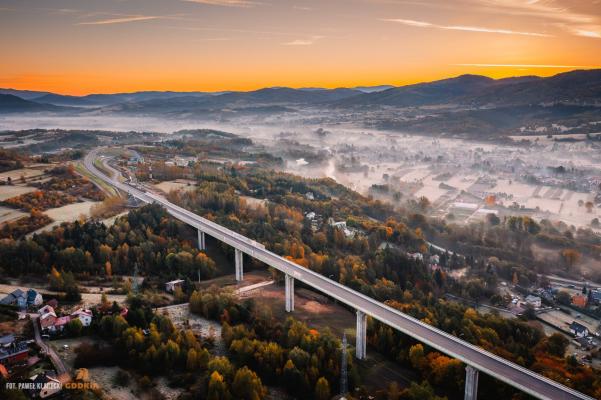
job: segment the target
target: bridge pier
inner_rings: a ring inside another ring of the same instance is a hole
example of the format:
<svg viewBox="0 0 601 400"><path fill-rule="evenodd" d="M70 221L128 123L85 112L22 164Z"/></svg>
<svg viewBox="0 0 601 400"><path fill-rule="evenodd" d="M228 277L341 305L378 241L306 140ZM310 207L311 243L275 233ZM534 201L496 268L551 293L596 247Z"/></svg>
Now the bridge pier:
<svg viewBox="0 0 601 400"><path fill-rule="evenodd" d="M235 280L239 282L243 280L243 253L240 249L235 249Z"/></svg>
<svg viewBox="0 0 601 400"><path fill-rule="evenodd" d="M286 312L290 312L294 311L294 279L291 275L287 274L285 274L285 302Z"/></svg>
<svg viewBox="0 0 601 400"><path fill-rule="evenodd" d="M479 371L473 367L467 364L466 368L465 391L464 400L477 400L478 383Z"/></svg>
<svg viewBox="0 0 601 400"><path fill-rule="evenodd" d="M367 331L366 333L367 325L367 316L364 312L357 310L356 313L357 317L356 328L356 358L361 360L366 358L366 349Z"/></svg>
<svg viewBox="0 0 601 400"><path fill-rule="evenodd" d="M198 246L199 250L206 250L205 235L204 231L198 230Z"/></svg>

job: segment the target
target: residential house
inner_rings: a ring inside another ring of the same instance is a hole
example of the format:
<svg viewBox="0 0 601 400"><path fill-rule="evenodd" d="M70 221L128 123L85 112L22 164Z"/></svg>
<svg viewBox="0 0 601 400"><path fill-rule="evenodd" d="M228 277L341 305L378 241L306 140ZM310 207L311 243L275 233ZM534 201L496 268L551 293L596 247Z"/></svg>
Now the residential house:
<svg viewBox="0 0 601 400"><path fill-rule="evenodd" d="M12 334L8 334L1 337L0 338L0 347L6 347L14 343L15 341L15 336Z"/></svg>
<svg viewBox="0 0 601 400"><path fill-rule="evenodd" d="M577 338L584 337L588 336L589 334L588 328L581 324L575 321L574 321L569 325L569 329L572 334Z"/></svg>
<svg viewBox="0 0 601 400"><path fill-rule="evenodd" d="M44 306L38 310L38 314L43 315L47 313L54 313L55 311L53 306L49 305L46 305Z"/></svg>
<svg viewBox="0 0 601 400"><path fill-rule="evenodd" d="M27 302L27 293L20 289L16 289L11 293L6 296L0 300L0 304L5 305L14 305L20 308L26 308Z"/></svg>
<svg viewBox="0 0 601 400"><path fill-rule="evenodd" d="M177 287L182 288L183 285L185 281L181 279L176 279L178 280L175 280L165 283L166 291L169 292L174 292Z"/></svg>
<svg viewBox="0 0 601 400"><path fill-rule="evenodd" d="M577 294L573 296L572 297L572 305L583 308L587 307L586 306L588 301L588 297L586 295L582 294Z"/></svg>
<svg viewBox="0 0 601 400"><path fill-rule="evenodd" d="M535 308L540 308L542 304L541 298L537 296L529 295L528 295L525 300L526 304L530 305Z"/></svg>
<svg viewBox="0 0 601 400"><path fill-rule="evenodd" d="M58 332L62 332L67 324L70 322L71 318L68 316L62 316L64 317L59 317L55 319L54 325L53 325L48 329L56 333Z"/></svg>
<svg viewBox="0 0 601 400"><path fill-rule="evenodd" d="M71 319L73 319L78 318L82 324L83 328L84 327L90 326L93 316L91 310L83 309L79 309L77 310L71 314Z"/></svg>
<svg viewBox="0 0 601 400"><path fill-rule="evenodd" d="M41 314L39 319L41 328L43 332L44 331L50 329L54 326L57 317L53 309L51 310L53 311L44 312L46 313Z"/></svg>
<svg viewBox="0 0 601 400"><path fill-rule="evenodd" d="M62 385L60 381L55 378L44 373L35 375L29 378L29 382L34 384L30 386L33 388L28 390L30 397L35 398L39 398L43 399L51 396L61 391L62 389Z"/></svg>
<svg viewBox="0 0 601 400"><path fill-rule="evenodd" d="M38 306L42 304L43 302L43 298L41 294L35 290L30 288L27 292L27 305L30 306Z"/></svg>
<svg viewBox="0 0 601 400"><path fill-rule="evenodd" d="M29 348L26 342L17 342L13 341L13 342L7 345L0 348L0 364L6 366L10 366L16 364L22 363L27 361L28 357Z"/></svg>

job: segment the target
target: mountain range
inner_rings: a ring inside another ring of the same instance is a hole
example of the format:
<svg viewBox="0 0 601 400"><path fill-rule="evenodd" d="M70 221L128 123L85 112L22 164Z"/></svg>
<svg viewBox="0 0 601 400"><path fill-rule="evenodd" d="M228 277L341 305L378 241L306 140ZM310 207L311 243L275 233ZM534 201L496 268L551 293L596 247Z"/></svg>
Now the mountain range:
<svg viewBox="0 0 601 400"><path fill-rule="evenodd" d="M601 69L572 71L545 78L530 76L496 79L478 75L465 75L436 81L396 87L385 85L370 87L338 88L334 89L274 87L245 92L237 91L215 92L172 92L150 91L130 93L94 94L83 96L72 96L43 92L0 89L0 113L17 113L36 112L80 114L112 114L159 115L175 117L240 116L278 114L306 110L332 110L328 118L333 121L343 115L361 121L368 121L373 126L417 132L433 132L455 134L477 134L482 131L497 132L502 128L504 133L513 132L520 127L542 123L549 125L563 123L576 127L601 120Z"/></svg>

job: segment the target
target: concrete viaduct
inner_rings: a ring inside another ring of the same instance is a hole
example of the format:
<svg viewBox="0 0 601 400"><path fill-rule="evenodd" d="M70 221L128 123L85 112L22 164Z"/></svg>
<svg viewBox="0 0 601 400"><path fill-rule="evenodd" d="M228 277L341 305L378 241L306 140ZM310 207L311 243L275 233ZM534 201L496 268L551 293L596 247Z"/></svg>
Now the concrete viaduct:
<svg viewBox="0 0 601 400"><path fill-rule="evenodd" d="M129 185L118 180L120 173L109 166L113 173L113 177L108 177L93 165L98 153L97 149L90 152L84 159L85 166L94 175L108 184L146 203L153 203L162 205L170 215L198 230L198 244L200 249L205 249L205 235L209 235L235 248L235 276L237 281L243 281L243 265L244 255L255 258L285 274L285 307L288 312L294 312L294 281L298 280L318 291L338 300L356 310L356 357L363 360L366 356L367 329L367 315L398 330L435 349L459 360L466 364L465 400L477 400L479 371L485 373L505 383L540 399L550 400L593 399L593 398L502 358L421 321L325 277L309 269L296 264L268 250L261 244L191 212L168 201L164 198L148 191L139 185Z"/></svg>

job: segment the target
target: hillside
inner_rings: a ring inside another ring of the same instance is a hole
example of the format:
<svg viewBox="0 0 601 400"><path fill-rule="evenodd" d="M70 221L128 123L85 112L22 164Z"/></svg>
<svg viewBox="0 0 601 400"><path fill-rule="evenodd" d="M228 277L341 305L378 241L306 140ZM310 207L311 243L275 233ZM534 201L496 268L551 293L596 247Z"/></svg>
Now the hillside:
<svg viewBox="0 0 601 400"><path fill-rule="evenodd" d="M0 94L0 113L10 113L29 112L52 111L59 111L63 108L48 104L40 103L23 99L17 96L9 94Z"/></svg>

